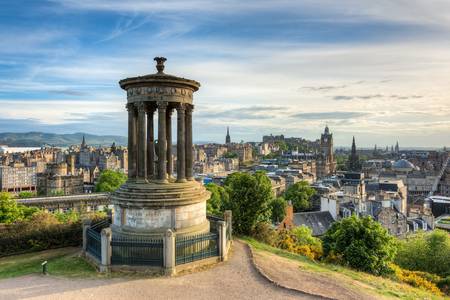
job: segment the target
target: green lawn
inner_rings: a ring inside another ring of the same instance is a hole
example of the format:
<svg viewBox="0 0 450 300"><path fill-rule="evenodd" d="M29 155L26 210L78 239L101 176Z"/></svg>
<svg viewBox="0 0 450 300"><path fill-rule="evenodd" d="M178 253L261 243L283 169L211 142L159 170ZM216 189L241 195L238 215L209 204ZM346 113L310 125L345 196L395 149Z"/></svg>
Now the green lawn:
<svg viewBox="0 0 450 300"><path fill-rule="evenodd" d="M95 268L88 264L83 258L79 257L80 249L78 248L62 248L39 252L1 258L0 259L0 279L26 275L29 274L37 274L42 273L42 268L41 263L44 261L48 261L48 275L71 277L95 277L104 276L96 272Z"/></svg>
<svg viewBox="0 0 450 300"><path fill-rule="evenodd" d="M397 282L388 278L381 277L358 271L338 265L322 263L313 261L304 256L292 253L287 251L272 247L266 244L257 241L251 238L245 238L247 237L241 239L248 243L251 247L257 251L266 251L294 261L298 263L301 270L324 274L338 280L350 288L357 286L359 286L354 284L357 281L372 288L370 292L376 295L382 296L386 298L403 299L450 299L437 296L425 291L406 284Z"/></svg>

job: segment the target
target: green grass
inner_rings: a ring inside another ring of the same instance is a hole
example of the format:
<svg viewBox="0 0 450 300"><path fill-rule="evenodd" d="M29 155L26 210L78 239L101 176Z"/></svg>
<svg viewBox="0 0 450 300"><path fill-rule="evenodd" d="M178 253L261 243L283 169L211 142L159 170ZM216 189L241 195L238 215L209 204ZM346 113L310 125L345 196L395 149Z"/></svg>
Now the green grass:
<svg viewBox="0 0 450 300"><path fill-rule="evenodd" d="M388 278L376 276L366 273L357 271L343 266L313 261L304 256L288 252L268 245L247 237L240 238L249 244L255 251L265 251L294 261L298 263L301 270L322 274L338 280L344 285L349 288L357 291L361 289L361 284L368 287L365 291L375 296L383 296L387 298L402 299L450 299L437 296L425 291L406 284L400 283ZM355 281L360 282L359 286L355 284Z"/></svg>
<svg viewBox="0 0 450 300"><path fill-rule="evenodd" d="M60 248L62 249L57 249L8 257L0 258L0 279L21 276L31 274L42 274L42 268L41 264L44 260L48 262L48 274L56 276L75 277L84 278L104 276L96 272L95 268L88 264L83 258L79 257L80 250L77 248Z"/></svg>

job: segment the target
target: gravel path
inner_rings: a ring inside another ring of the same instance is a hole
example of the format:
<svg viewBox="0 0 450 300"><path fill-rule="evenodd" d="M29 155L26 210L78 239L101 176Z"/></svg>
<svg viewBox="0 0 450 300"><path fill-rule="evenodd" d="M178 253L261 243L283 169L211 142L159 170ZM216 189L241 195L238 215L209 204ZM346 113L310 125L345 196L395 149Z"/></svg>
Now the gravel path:
<svg viewBox="0 0 450 300"><path fill-rule="evenodd" d="M271 284L264 279L256 272L251 264L247 251L241 243L237 242L233 247L233 251L228 262L222 263L207 270L171 278L129 279L73 279L45 276L33 275L10 279L0 280L0 299L10 300L17 299L84 299L112 299L116 300L123 299L129 300L152 299L290 299L315 299L315 298L282 289Z"/></svg>

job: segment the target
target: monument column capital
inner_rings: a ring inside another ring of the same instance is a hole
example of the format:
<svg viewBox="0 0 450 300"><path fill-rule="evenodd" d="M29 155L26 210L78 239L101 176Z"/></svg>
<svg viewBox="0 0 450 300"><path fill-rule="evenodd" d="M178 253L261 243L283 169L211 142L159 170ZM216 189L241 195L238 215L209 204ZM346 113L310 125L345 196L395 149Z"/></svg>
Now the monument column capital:
<svg viewBox="0 0 450 300"><path fill-rule="evenodd" d="M160 102L157 103L158 110L166 110L168 107L168 102L164 101Z"/></svg>

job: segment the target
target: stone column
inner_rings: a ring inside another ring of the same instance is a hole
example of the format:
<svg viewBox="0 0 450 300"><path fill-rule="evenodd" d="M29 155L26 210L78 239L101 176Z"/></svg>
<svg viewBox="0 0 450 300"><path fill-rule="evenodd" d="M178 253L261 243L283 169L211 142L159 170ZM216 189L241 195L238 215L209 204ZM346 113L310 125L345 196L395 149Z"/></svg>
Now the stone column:
<svg viewBox="0 0 450 300"><path fill-rule="evenodd" d="M112 235L111 228L108 227L101 230L101 259L100 272L108 272L111 264L111 253L112 255L111 243Z"/></svg>
<svg viewBox="0 0 450 300"><path fill-rule="evenodd" d="M226 261L227 259L227 246L226 227L226 223L223 221L218 221L219 244L218 246L219 248L219 254L221 261Z"/></svg>
<svg viewBox="0 0 450 300"><path fill-rule="evenodd" d="M193 180L193 156L192 129L192 114L193 106L191 106L193 105L187 106L186 110L185 123L186 135L185 133L186 138L185 143L185 152L186 158L185 156L186 164L186 172L185 172L187 181L188 180Z"/></svg>
<svg viewBox="0 0 450 300"><path fill-rule="evenodd" d="M167 173L169 178L170 178L173 172L172 150L172 130L171 117L173 109L174 108L170 107L167 109L166 116L166 131L167 151Z"/></svg>
<svg viewBox="0 0 450 300"><path fill-rule="evenodd" d="M92 221L91 219L84 219L82 223L82 240L83 238L82 245L83 253L85 253L87 249L87 230L91 227Z"/></svg>
<svg viewBox="0 0 450 300"><path fill-rule="evenodd" d="M137 167L136 154L137 139L136 134L136 113L134 104L128 103L126 107L128 111L128 180L130 181L135 180L136 176Z"/></svg>
<svg viewBox="0 0 450 300"><path fill-rule="evenodd" d="M167 182L167 175L166 177L167 171L166 167L167 159L166 157L167 153L166 130L166 116L167 102L159 102L158 105L158 179L162 182Z"/></svg>
<svg viewBox="0 0 450 300"><path fill-rule="evenodd" d="M231 241L232 239L232 211L230 210L225 210L224 215L224 221L226 222L227 230L227 239Z"/></svg>
<svg viewBox="0 0 450 300"><path fill-rule="evenodd" d="M177 182L186 182L185 175L185 162L186 164L185 155L185 106L181 103L177 108Z"/></svg>
<svg viewBox="0 0 450 300"><path fill-rule="evenodd" d="M175 234L169 229L165 232L164 237L163 244L164 250L163 255L164 261L164 266L165 274L170 276L175 275L176 270L175 268L176 264L175 243Z"/></svg>
<svg viewBox="0 0 450 300"><path fill-rule="evenodd" d="M147 150L146 115L145 106L143 102L137 104L138 110L138 126L137 130L138 134L138 177L139 181L146 181L147 171Z"/></svg>
<svg viewBox="0 0 450 300"><path fill-rule="evenodd" d="M153 107L149 107L148 109L147 107L147 179L151 179L155 177L155 154L154 131L154 111L155 111Z"/></svg>

